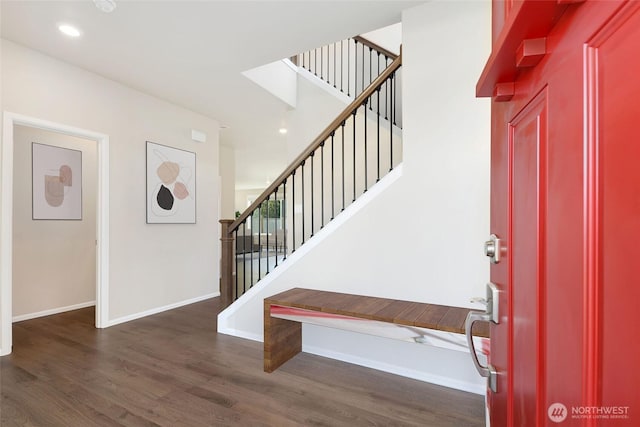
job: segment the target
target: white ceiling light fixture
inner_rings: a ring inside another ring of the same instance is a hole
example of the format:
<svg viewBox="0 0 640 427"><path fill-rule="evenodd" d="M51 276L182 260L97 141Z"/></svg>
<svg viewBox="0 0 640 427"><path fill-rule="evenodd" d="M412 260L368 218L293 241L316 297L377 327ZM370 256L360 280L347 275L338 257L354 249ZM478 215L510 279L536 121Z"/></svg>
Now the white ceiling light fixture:
<svg viewBox="0 0 640 427"><path fill-rule="evenodd" d="M283 134L287 134L288 131L287 128L286 128L283 127L279 129L279 133L285 135Z"/></svg>
<svg viewBox="0 0 640 427"><path fill-rule="evenodd" d="M77 28L71 25L67 24L59 24L58 27L59 31L60 31L64 34L70 37L76 38L80 36L81 34L80 30Z"/></svg>
<svg viewBox="0 0 640 427"><path fill-rule="evenodd" d="M106 13L110 13L114 11L116 7L116 2L113 0L93 0L96 7L101 11Z"/></svg>

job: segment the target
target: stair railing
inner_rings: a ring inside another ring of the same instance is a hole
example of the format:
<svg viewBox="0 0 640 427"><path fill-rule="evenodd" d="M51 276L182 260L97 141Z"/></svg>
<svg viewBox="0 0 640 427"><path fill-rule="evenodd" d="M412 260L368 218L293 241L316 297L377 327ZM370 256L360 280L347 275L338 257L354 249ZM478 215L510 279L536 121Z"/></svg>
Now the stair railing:
<svg viewBox="0 0 640 427"><path fill-rule="evenodd" d="M295 63L331 86L350 97L355 98L361 93L396 59L398 55L360 36L356 36L351 38L317 48L297 55ZM389 103L384 102L380 105L386 118L389 114ZM398 113L392 118L394 125L402 127L397 120ZM391 87L387 87L387 92L383 96L390 96ZM374 110L375 106L370 106L370 110ZM392 89L397 93L397 86ZM397 85L397 78L393 83ZM396 110L400 106L395 104Z"/></svg>
<svg viewBox="0 0 640 427"><path fill-rule="evenodd" d="M221 220L221 271L220 286L222 307L227 307L262 278L277 267L357 198L401 161L401 130L393 124L392 118L397 116L395 104L396 81L401 65L400 54L345 109L283 172L236 220ZM388 104L386 119L382 103Z"/></svg>

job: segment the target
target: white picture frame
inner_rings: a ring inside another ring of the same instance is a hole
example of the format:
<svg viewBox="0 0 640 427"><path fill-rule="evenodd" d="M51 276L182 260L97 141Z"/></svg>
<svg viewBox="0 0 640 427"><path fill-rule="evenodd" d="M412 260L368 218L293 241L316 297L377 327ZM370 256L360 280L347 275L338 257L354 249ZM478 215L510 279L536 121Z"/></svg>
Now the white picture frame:
<svg viewBox="0 0 640 427"><path fill-rule="evenodd" d="M196 153L147 141L146 146L146 224L196 224Z"/></svg>
<svg viewBox="0 0 640 427"><path fill-rule="evenodd" d="M32 220L82 220L82 151L59 147L40 143L32 142Z"/></svg>

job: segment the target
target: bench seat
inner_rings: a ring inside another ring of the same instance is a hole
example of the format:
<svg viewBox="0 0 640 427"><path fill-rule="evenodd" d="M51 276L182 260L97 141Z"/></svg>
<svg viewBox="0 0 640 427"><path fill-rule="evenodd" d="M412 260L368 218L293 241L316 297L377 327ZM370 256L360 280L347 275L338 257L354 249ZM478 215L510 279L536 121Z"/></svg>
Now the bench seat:
<svg viewBox="0 0 640 427"><path fill-rule="evenodd" d="M300 352L302 348L302 335L301 320L290 320L278 315L290 309L297 309L298 318L304 318L306 312L323 313L332 317L340 317L373 321L458 334L465 334L465 320L471 309L432 304L332 292L299 288L294 288L264 299L264 372L272 372L288 360ZM474 325L473 335L477 337L489 338L489 325L481 322Z"/></svg>

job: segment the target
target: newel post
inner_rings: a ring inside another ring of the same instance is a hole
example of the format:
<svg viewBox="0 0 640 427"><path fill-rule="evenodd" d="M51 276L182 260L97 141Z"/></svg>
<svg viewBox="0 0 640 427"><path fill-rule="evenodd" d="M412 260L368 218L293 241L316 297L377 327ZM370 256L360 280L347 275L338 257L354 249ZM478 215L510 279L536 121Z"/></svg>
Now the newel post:
<svg viewBox="0 0 640 427"><path fill-rule="evenodd" d="M234 239L233 234L229 233L229 227L234 220L225 219L220 220L221 226L221 264L220 283L221 309L224 309L232 303L233 295L233 259L234 247L233 249Z"/></svg>

